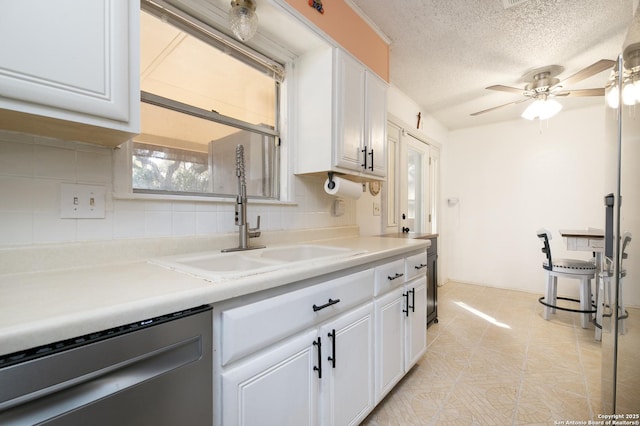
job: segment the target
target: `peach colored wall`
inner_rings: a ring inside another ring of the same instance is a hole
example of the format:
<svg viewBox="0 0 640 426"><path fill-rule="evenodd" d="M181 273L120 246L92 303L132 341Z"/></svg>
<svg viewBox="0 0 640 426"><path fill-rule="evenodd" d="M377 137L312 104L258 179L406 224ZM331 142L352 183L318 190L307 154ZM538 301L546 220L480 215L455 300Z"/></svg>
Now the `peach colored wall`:
<svg viewBox="0 0 640 426"><path fill-rule="evenodd" d="M348 5L342 0L323 0L324 15L309 6L309 0L286 0L290 5L322 30L386 81L389 82L389 47L383 39Z"/></svg>

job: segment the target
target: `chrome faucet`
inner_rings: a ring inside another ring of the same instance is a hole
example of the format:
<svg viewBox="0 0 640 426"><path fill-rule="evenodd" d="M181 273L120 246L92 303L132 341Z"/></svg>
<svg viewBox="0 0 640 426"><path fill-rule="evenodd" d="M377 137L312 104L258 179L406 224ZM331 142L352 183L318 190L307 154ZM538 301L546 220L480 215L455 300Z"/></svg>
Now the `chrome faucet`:
<svg viewBox="0 0 640 426"><path fill-rule="evenodd" d="M236 198L235 213L235 225L239 227L239 242L238 247L223 249L222 252L229 252L256 249L265 247L264 245L254 246L249 246L248 242L250 238L256 238L261 235L260 228L260 215L257 216L257 227L251 229L247 220L247 212L246 210L247 204L245 171L244 148L242 144L236 147L236 174L238 182L238 194Z"/></svg>

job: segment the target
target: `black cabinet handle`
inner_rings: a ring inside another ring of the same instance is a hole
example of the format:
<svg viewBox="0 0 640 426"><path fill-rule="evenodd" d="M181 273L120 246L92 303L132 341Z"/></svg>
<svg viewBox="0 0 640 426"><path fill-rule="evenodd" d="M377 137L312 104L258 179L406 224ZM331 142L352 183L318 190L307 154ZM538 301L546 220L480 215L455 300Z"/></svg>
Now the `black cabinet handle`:
<svg viewBox="0 0 640 426"><path fill-rule="evenodd" d="M321 310L330 306L336 304L340 302L340 299L338 299L332 300L330 297L328 301L326 304L318 306L314 304L313 307L313 311L315 312Z"/></svg>
<svg viewBox="0 0 640 426"><path fill-rule="evenodd" d="M391 277L393 276L388 276L388 280L394 280L403 276L405 274L401 273L396 273L395 276Z"/></svg>
<svg viewBox="0 0 640 426"><path fill-rule="evenodd" d="M402 309L404 310L401 312L405 313L405 316L408 317L409 315L409 292L405 292L407 293L403 293L403 297L405 297L405 303L406 309Z"/></svg>
<svg viewBox="0 0 640 426"><path fill-rule="evenodd" d="M408 308L410 307L413 313L414 311L415 313L415 288L412 289L407 292L412 294L412 303ZM408 302L408 293L407 295L407 304Z"/></svg>
<svg viewBox="0 0 640 426"><path fill-rule="evenodd" d="M422 264L422 263L418 266L414 266L416 270L419 270L424 268L427 267L427 264Z"/></svg>
<svg viewBox="0 0 640 426"><path fill-rule="evenodd" d="M372 171L374 170L374 151L375 150L371 149L369 154L371 158L371 164L368 168ZM365 167L366 169L366 165L365 163Z"/></svg>
<svg viewBox="0 0 640 426"><path fill-rule="evenodd" d="M334 328L329 334L328 332L328 337L331 338L332 342L332 352L331 356L328 357L328 362L329 360L332 364L332 368L336 369L336 354L335 356L336 348L336 333Z"/></svg>
<svg viewBox="0 0 640 426"><path fill-rule="evenodd" d="M314 366L313 370L318 372L318 378L321 379L322 377L322 365L321 344L321 339L319 336L315 342L314 340L312 345L317 346L318 352L318 366Z"/></svg>
<svg viewBox="0 0 640 426"><path fill-rule="evenodd" d="M360 165L365 169L367 169L367 148L365 145L364 149L361 150L362 153L364 153L363 159L364 157L364 163Z"/></svg>

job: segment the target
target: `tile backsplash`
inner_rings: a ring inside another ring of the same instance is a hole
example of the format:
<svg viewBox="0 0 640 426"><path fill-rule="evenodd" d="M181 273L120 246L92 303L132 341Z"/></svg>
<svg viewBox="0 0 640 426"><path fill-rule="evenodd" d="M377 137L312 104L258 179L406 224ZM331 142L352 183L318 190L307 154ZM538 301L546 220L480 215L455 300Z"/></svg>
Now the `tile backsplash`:
<svg viewBox="0 0 640 426"><path fill-rule="evenodd" d="M236 232L233 201L183 201L148 199L118 199L113 197L113 150L108 148L0 130L0 247L23 246L57 243L167 237L211 236ZM248 203L249 222L254 225L257 215L261 215L261 228L266 231L335 227L356 225L356 202L346 200L346 213L338 218L330 215L333 198L324 192L322 179L310 177L294 177L293 204L272 204ZM60 219L60 186L61 182L106 186L106 217L102 219Z"/></svg>

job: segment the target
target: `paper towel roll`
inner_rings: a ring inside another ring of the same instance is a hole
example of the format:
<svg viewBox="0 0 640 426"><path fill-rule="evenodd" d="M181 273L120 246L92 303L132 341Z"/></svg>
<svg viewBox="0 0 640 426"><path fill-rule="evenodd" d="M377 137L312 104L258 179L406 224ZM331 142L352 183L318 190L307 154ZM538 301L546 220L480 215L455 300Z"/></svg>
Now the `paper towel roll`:
<svg viewBox="0 0 640 426"><path fill-rule="evenodd" d="M329 187L330 180L327 178L324 184L324 189L327 194L338 197L343 197L347 198L356 199L360 198L362 194L362 184L354 182L341 178L337 177L333 177L333 188Z"/></svg>

